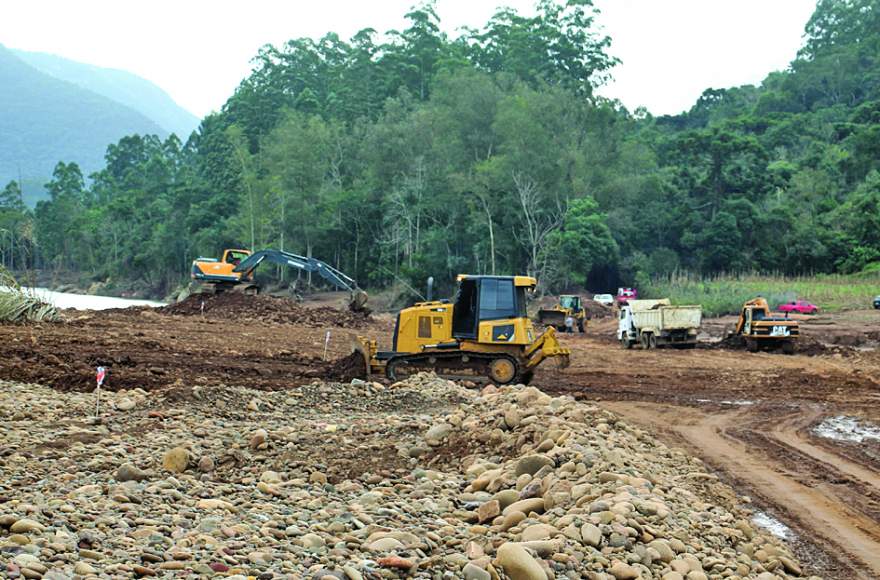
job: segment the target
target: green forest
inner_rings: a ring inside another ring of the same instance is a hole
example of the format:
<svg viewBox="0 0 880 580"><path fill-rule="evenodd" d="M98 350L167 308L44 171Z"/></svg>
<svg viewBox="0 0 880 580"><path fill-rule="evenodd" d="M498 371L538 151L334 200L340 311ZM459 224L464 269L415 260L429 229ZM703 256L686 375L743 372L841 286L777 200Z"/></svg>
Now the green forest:
<svg viewBox="0 0 880 580"><path fill-rule="evenodd" d="M138 281L163 296L187 281L191 261L200 255L215 256L225 247L278 248L326 260L373 289L400 279L421 287L426 276L450 282L458 272L537 275L546 290L582 284L597 290L685 271L700 275L742 272L798 274L859 272L880 262L880 0L820 0L804 32L803 45L787 70L771 73L761 85L708 90L682 115L657 117L596 95L618 62L608 53L612 40L597 29L591 0L539 1L535 17L501 8L482 28L446 35L430 2L409 11L405 29L382 34L365 28L346 41L331 32L319 40L297 39L259 51L252 71L218 113L208 116L187 140L134 134L106 147L105 168L87 177L71 160L59 160L47 189L51 198L27 210L14 181L0 191L0 244L3 264L12 269L61 269L82 272L95 280Z"/></svg>

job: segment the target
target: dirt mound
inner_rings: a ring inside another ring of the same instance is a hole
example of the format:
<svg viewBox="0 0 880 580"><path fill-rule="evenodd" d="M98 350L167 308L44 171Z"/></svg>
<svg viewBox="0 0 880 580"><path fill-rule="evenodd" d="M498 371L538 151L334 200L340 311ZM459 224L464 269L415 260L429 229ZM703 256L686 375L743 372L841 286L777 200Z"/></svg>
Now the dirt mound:
<svg viewBox="0 0 880 580"><path fill-rule="evenodd" d="M295 324L311 327L321 328L330 326L352 328L362 328L371 321L370 314L339 310L329 307L308 308L288 298L265 295L254 296L233 292L216 295L195 294L178 303L157 309L163 314L189 316L202 316L210 319L250 321L285 324Z"/></svg>
<svg viewBox="0 0 880 580"><path fill-rule="evenodd" d="M596 319L609 318L614 316L612 308L608 306L605 306L591 299L582 299L583 304L587 311L587 316L591 319Z"/></svg>
<svg viewBox="0 0 880 580"><path fill-rule="evenodd" d="M358 352L353 352L345 357L329 363L326 367L322 374L323 380L348 381L357 378L363 379L366 375L365 362L363 355Z"/></svg>
<svg viewBox="0 0 880 580"><path fill-rule="evenodd" d="M802 336L795 342L795 350L797 354L809 356L826 356L830 355L851 356L855 354L855 349L849 346L833 345L825 344L812 337L806 336ZM701 348L711 349L744 350L748 347L745 338L740 335L729 335L719 341L708 343L700 343ZM778 349L769 349L771 352Z"/></svg>
<svg viewBox="0 0 880 580"><path fill-rule="evenodd" d="M591 320L598 319L609 318L614 316L612 308L603 305L581 294L581 302L586 311L587 318ZM534 311L533 318L537 319L537 314L540 309L551 309L558 304L559 296L547 295L534 302L530 309Z"/></svg>

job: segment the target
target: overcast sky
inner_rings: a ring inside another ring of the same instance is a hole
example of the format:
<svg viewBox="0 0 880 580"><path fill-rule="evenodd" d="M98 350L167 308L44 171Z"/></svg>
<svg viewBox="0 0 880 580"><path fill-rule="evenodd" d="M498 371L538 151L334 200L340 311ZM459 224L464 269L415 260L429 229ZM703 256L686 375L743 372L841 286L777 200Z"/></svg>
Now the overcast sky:
<svg viewBox="0 0 880 580"><path fill-rule="evenodd" d="M200 116L220 107L250 70L250 61L260 46L302 36L318 37L331 30L346 38L368 26L381 31L404 26L403 14L418 0L153 0L136 2L132 0L0 0L0 42L8 47L50 53L91 64L128 70L158 84L185 108ZM613 41L611 52L624 62L614 70L615 81L600 91L604 95L619 99L630 109L645 105L653 114L673 114L689 108L704 89L760 82L768 72L785 68L801 45L803 28L815 6L815 0L595 0L602 12L600 22ZM508 5L524 13L533 13L534 0L436 0L444 30L452 34L461 26L481 27L499 5Z"/></svg>

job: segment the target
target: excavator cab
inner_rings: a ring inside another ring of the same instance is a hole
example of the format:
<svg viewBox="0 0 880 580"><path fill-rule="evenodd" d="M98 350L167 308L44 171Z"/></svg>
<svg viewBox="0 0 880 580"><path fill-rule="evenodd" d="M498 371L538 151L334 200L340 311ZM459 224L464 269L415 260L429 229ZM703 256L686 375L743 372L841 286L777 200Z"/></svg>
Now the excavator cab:
<svg viewBox="0 0 880 580"><path fill-rule="evenodd" d="M222 260L225 263L234 265L233 267L238 265L244 260L248 258L251 254L251 252L247 250L242 250L226 249L224 253Z"/></svg>
<svg viewBox="0 0 880 580"><path fill-rule="evenodd" d="M546 358L556 357L563 367L568 364L569 350L561 346L555 336L555 329L549 328L537 339L531 322L526 315L526 294L536 286L536 279L525 276L480 276L460 275L454 300L422 302L399 312L395 328L392 351L378 352L376 341L359 336L354 349L363 355L367 375L382 374L392 380L399 380L418 372L433 372L449 379L489 380L497 384L526 383L531 379L535 368Z"/></svg>

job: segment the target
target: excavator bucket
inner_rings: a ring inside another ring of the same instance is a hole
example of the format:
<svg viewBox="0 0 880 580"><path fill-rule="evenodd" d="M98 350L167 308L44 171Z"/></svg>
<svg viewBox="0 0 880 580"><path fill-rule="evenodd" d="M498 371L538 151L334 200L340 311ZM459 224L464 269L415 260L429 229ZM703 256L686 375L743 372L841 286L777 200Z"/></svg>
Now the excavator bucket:
<svg viewBox="0 0 880 580"><path fill-rule="evenodd" d="M354 312L361 312L365 310L365 306L368 300L368 296L366 292L359 289L355 289L351 294L349 305L349 309Z"/></svg>

